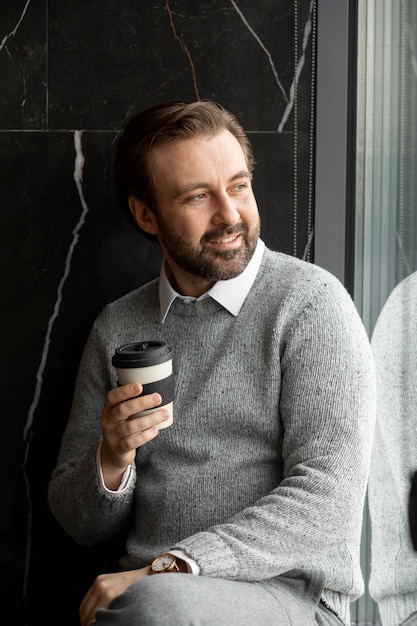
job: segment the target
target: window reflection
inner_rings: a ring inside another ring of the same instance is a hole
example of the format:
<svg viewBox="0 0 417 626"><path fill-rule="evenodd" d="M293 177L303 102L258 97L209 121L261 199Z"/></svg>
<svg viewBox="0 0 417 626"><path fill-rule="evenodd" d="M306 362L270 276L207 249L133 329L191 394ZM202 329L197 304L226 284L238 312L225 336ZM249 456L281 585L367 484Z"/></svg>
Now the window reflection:
<svg viewBox="0 0 417 626"><path fill-rule="evenodd" d="M355 271L354 298L372 342L378 378L378 413L368 498L370 518L366 513L364 525L364 571L368 578L370 595L378 602L379 611L365 603L365 612L358 621L386 626L417 623L417 580L417 554L411 542L408 507L412 474L417 470L417 423L415 390L417 386L417 314L417 2L413 0L357 0L356 170L355 175Z"/></svg>
<svg viewBox="0 0 417 626"><path fill-rule="evenodd" d="M413 546L409 522L409 503L412 478L417 469L417 271L397 285L388 299L377 321L371 340L375 363L377 382L377 418L368 492L372 534L371 545L371 571L369 585L370 594L378 604L382 625L394 626L405 623L417 625L417 553Z"/></svg>

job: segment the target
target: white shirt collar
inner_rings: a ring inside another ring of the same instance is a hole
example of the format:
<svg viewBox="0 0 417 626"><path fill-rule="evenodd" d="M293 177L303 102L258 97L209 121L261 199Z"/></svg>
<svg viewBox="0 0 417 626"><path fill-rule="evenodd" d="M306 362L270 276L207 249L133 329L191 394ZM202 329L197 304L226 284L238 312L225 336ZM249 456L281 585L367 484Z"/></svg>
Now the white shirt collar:
<svg viewBox="0 0 417 626"><path fill-rule="evenodd" d="M259 238L257 246L251 259L243 272L236 277L231 279L216 282L210 290L196 300L201 300L209 296L215 300L220 304L234 316L238 315L254 282L261 263L265 246L264 242ZM183 296L174 290L168 280L163 262L160 276L159 289L159 294L161 314L161 322L164 323L172 303L177 297L186 300L195 300L195 298Z"/></svg>

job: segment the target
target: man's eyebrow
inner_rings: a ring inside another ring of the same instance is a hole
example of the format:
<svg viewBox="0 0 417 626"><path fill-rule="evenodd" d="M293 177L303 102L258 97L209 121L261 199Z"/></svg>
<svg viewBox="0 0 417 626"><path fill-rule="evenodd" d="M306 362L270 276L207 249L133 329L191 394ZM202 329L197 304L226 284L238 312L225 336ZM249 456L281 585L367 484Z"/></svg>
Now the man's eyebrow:
<svg viewBox="0 0 417 626"><path fill-rule="evenodd" d="M174 197L177 198L192 192L198 189L204 188L208 187L207 182L201 181L197 181L185 186L181 188L178 188L176 192ZM228 182L230 183L242 178L247 178L252 179L251 173L247 170L241 170L235 174L230 178Z"/></svg>
<svg viewBox="0 0 417 626"><path fill-rule="evenodd" d="M247 178L252 179L252 174L247 170L241 170L241 171L237 173L231 178L229 182L232 182L237 179L243 178Z"/></svg>

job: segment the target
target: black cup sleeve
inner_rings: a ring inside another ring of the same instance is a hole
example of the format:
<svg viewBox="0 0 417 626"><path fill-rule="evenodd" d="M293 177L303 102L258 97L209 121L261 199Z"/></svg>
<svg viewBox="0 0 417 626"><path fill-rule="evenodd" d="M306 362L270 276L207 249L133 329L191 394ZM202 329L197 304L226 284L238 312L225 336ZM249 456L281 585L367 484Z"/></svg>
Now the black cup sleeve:
<svg viewBox="0 0 417 626"><path fill-rule="evenodd" d="M156 392L160 394L162 398L162 402L158 406L162 407L170 403L174 400L175 394L175 390L174 377L172 373L171 375L165 378L158 381L142 385L143 389L142 393L138 397L145 395L151 394Z"/></svg>

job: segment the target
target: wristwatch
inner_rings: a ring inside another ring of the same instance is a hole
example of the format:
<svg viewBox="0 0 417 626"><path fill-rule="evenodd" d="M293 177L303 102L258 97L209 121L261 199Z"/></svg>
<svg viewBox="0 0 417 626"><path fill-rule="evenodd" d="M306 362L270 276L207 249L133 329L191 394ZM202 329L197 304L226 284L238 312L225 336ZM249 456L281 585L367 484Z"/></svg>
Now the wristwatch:
<svg viewBox="0 0 417 626"><path fill-rule="evenodd" d="M173 555L168 553L162 555L155 558L150 567L149 574L170 573L181 572L186 573L187 569L186 564Z"/></svg>

